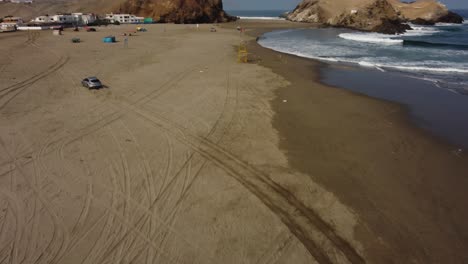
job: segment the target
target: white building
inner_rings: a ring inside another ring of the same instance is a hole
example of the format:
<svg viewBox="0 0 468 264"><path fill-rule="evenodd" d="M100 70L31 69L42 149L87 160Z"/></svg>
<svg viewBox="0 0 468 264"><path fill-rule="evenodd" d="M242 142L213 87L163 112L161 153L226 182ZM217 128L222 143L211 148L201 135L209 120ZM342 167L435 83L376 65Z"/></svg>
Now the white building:
<svg viewBox="0 0 468 264"><path fill-rule="evenodd" d="M134 15L128 14L114 14L110 13L112 14L106 14L106 15L105 19L109 21L110 23L114 23L117 21L120 23L126 24L131 23L143 23L144 21L144 17L138 17Z"/></svg>
<svg viewBox="0 0 468 264"><path fill-rule="evenodd" d="M19 26L23 25L23 21L22 18L18 17L8 17L4 18L2 23L0 23L0 32L7 32L16 31Z"/></svg>
<svg viewBox="0 0 468 264"><path fill-rule="evenodd" d="M65 24L86 25L95 22L97 18L94 14L73 13L71 14L59 14L48 16L50 15L36 17L30 22L37 23L50 23Z"/></svg>
<svg viewBox="0 0 468 264"><path fill-rule="evenodd" d="M24 24L24 22L22 18L20 17L5 17L4 19L3 17L3 22L1 24L15 25L16 26Z"/></svg>
<svg viewBox="0 0 468 264"><path fill-rule="evenodd" d="M74 23L76 23L80 25L87 25L93 23L97 20L97 16L94 14L76 13L72 13L73 19L74 19Z"/></svg>
<svg viewBox="0 0 468 264"><path fill-rule="evenodd" d="M50 21L53 23L68 24L72 24L74 21L74 17L70 14L56 14L58 15L53 15L49 17Z"/></svg>
<svg viewBox="0 0 468 264"><path fill-rule="evenodd" d="M50 18L47 14L47 16L39 16L31 20L31 22L38 23L50 23Z"/></svg>
<svg viewBox="0 0 468 264"><path fill-rule="evenodd" d="M31 20L31 22L38 23L73 23L73 17L70 15L66 15L61 14L57 15L51 15L39 16Z"/></svg>
<svg viewBox="0 0 468 264"><path fill-rule="evenodd" d="M24 3L27 4L32 4L33 2L33 0L10 0L11 3L15 3L20 4Z"/></svg>
<svg viewBox="0 0 468 264"><path fill-rule="evenodd" d="M16 31L17 29L16 25L8 24L0 23L0 32L7 32Z"/></svg>

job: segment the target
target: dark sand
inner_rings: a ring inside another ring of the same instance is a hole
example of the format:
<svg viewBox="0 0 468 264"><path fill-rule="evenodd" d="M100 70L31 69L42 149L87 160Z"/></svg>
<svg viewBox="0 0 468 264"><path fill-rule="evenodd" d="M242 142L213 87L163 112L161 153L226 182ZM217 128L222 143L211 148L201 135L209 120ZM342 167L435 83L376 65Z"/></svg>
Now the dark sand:
<svg viewBox="0 0 468 264"><path fill-rule="evenodd" d="M346 67L336 64L330 64L321 69L321 76L324 83L368 95L372 97L399 103L405 105L408 109L409 115L413 123L438 137L442 140L454 145L454 149L462 151L468 150L468 124L467 120L468 112L468 96L448 89L438 87L435 83L429 81L423 80L398 72L383 72L377 69L358 67Z"/></svg>
<svg viewBox="0 0 468 264"><path fill-rule="evenodd" d="M268 67L288 80L291 84L286 88L277 90L276 97L272 102L275 111L274 126L280 133L282 150L286 153L291 167L305 173L337 196L345 204L351 207L359 217L360 225L356 232L357 238L363 245L367 262L378 263L468 263L468 257L468 184L468 160L465 154L455 153L453 147L441 142L410 123L406 109L402 106L324 85L319 82L319 71L323 64L313 60L282 54L260 47L254 40L248 45L252 62ZM294 24L286 22L239 21L240 25L253 29L249 32L253 37L273 29L295 27L302 27L306 24Z"/></svg>

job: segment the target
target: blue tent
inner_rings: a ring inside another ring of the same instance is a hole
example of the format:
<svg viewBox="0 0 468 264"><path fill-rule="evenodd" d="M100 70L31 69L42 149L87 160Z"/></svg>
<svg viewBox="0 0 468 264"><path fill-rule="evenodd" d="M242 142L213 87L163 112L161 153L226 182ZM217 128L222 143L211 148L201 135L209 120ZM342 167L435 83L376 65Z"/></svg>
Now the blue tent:
<svg viewBox="0 0 468 264"><path fill-rule="evenodd" d="M104 37L103 40L104 43L112 43L116 42L115 36L106 36L108 37Z"/></svg>

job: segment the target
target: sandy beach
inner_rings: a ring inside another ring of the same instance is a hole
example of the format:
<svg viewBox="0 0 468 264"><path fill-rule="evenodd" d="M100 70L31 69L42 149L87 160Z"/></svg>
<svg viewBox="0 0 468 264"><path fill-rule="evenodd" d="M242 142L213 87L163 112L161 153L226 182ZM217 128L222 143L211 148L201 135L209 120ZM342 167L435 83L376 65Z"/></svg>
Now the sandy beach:
<svg viewBox="0 0 468 264"><path fill-rule="evenodd" d="M321 63L267 50L257 45L254 40L261 32L281 28L304 27L301 23L242 21L216 27L217 32L210 32L211 25L185 25L155 24L129 38L128 48L124 47L122 33L135 30L135 25L102 27L92 32L66 30L62 36L53 36L51 31L0 34L0 263L463 263L468 261L468 214L467 210L468 162L466 155L453 153L453 148L415 127L408 121L403 107L321 84L317 73ZM91 91L81 86L81 79L95 75L103 81L105 88ZM237 49L241 40L248 42L250 63L237 63ZM107 35L117 35L117 43L105 44L100 40ZM236 25L246 26L249 35L239 36ZM82 43L71 43L72 37L80 37Z"/></svg>

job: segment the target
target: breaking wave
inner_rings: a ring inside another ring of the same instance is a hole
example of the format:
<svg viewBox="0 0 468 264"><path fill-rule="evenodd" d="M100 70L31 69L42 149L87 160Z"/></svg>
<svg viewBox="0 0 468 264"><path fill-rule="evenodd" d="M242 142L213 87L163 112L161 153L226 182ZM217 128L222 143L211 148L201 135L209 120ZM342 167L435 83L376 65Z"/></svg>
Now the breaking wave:
<svg viewBox="0 0 468 264"><path fill-rule="evenodd" d="M400 39L395 39L394 36L376 33L341 33L343 34L339 34L339 37L344 39L362 42L372 43L391 44L402 44L404 40Z"/></svg>
<svg viewBox="0 0 468 264"><path fill-rule="evenodd" d="M372 63L364 61L362 61L358 62L359 65L367 67L371 67L383 69L394 69L406 71L425 72L449 73L464 73L462 74L468 73L468 69L452 68L448 67L442 68L437 67L415 66L409 66L402 64L401 65L395 64L388 64Z"/></svg>
<svg viewBox="0 0 468 264"><path fill-rule="evenodd" d="M374 68L383 71L397 71L419 76L425 76L437 80L442 84L450 82L450 87L456 90L457 82L460 89L465 90L468 82L468 26L456 27L445 26L441 27L429 26L416 26L412 25L413 29L403 34L397 35L387 35L375 33L358 32L352 30L331 28L325 29L310 29L279 31L268 33L259 38L259 44L270 49L302 57L310 58L332 63L345 63Z"/></svg>
<svg viewBox="0 0 468 264"><path fill-rule="evenodd" d="M238 17L241 19L250 20L285 20L285 18L275 17L257 17L243 16Z"/></svg>
<svg viewBox="0 0 468 264"><path fill-rule="evenodd" d="M416 25L410 23L409 25L410 25L412 29L410 30L408 30L404 33L400 35L403 36L409 36L413 37L422 36L427 36L436 34L441 32L442 31L438 29L433 27L420 26Z"/></svg>
<svg viewBox="0 0 468 264"><path fill-rule="evenodd" d="M448 27L459 26L463 26L463 25L465 21L461 24L451 23L436 23L435 26L440 27Z"/></svg>

